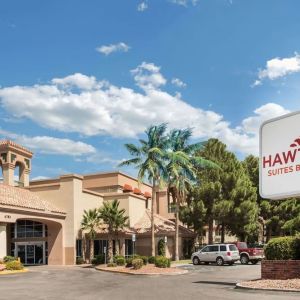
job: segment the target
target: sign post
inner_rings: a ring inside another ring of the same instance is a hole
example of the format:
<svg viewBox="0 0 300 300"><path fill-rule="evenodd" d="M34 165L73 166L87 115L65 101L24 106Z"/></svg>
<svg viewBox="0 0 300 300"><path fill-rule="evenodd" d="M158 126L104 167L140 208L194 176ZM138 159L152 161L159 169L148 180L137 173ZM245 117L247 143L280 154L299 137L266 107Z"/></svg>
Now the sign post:
<svg viewBox="0 0 300 300"><path fill-rule="evenodd" d="M282 199L290 197L300 197L300 141L300 112L295 112L276 118L267 121L262 124L260 130L260 194L262 198L269 199Z"/></svg>
<svg viewBox="0 0 300 300"><path fill-rule="evenodd" d="M107 264L107 261L106 248L107 250L106 246L104 246L103 251L104 251L105 259L105 264Z"/></svg>

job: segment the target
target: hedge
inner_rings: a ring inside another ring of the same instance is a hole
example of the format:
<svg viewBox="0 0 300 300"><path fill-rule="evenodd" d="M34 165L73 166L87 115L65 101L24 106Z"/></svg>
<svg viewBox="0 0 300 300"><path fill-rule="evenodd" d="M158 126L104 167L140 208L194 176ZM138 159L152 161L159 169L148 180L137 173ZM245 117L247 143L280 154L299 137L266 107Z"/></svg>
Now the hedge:
<svg viewBox="0 0 300 300"><path fill-rule="evenodd" d="M6 269L9 270L22 270L24 268L23 264L18 261L14 260L16 261L10 261L6 262Z"/></svg>
<svg viewBox="0 0 300 300"><path fill-rule="evenodd" d="M144 264L143 260L140 258L136 258L132 260L132 265L133 269L138 270L136 269L141 269Z"/></svg>
<svg viewBox="0 0 300 300"><path fill-rule="evenodd" d="M300 236L296 236L294 237L283 237L275 238L271 239L265 247L264 250L265 256L267 260L299 260L300 258Z"/></svg>
<svg viewBox="0 0 300 300"><path fill-rule="evenodd" d="M155 257L155 266L159 268L165 268L170 267L171 263L170 259L167 258L163 256L159 256Z"/></svg>

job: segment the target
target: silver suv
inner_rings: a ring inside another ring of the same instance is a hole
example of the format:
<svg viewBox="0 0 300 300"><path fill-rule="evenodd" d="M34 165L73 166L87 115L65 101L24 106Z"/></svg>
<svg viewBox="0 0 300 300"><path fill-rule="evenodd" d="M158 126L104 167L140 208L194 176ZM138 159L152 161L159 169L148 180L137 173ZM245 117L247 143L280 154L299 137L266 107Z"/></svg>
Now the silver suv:
<svg viewBox="0 0 300 300"><path fill-rule="evenodd" d="M206 264L212 263L216 263L218 266L222 266L225 263L232 265L237 261L240 259L239 252L235 244L215 244L213 245L208 245L203 248L197 252L193 253L191 258L194 265L197 265L203 262Z"/></svg>

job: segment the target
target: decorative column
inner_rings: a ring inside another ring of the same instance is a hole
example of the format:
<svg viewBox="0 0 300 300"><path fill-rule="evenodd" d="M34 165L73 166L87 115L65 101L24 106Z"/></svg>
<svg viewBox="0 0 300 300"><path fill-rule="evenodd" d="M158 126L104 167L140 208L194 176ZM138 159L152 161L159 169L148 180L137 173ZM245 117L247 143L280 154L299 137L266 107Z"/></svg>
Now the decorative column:
<svg viewBox="0 0 300 300"><path fill-rule="evenodd" d="M7 164L3 164L2 168L3 172L3 180L4 184L11 185L9 186L14 186L14 165L9 163L5 163Z"/></svg>
<svg viewBox="0 0 300 300"><path fill-rule="evenodd" d="M7 231L6 224L1 224L0 222L0 258L2 258L6 256L7 254Z"/></svg>

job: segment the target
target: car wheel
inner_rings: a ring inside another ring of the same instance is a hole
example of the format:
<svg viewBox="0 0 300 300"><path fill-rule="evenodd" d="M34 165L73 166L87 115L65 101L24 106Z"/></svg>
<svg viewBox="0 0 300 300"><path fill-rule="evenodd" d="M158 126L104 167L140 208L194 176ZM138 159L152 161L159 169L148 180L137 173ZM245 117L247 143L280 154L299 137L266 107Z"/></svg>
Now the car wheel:
<svg viewBox="0 0 300 300"><path fill-rule="evenodd" d="M193 260L193 265L199 265L200 263L200 261L198 257L194 257Z"/></svg>
<svg viewBox="0 0 300 300"><path fill-rule="evenodd" d="M249 263L249 259L247 255L242 255L240 258L240 260L241 264L246 265Z"/></svg>
<svg viewBox="0 0 300 300"><path fill-rule="evenodd" d="M222 257L219 257L216 259L216 263L218 266L222 266L224 263L224 261Z"/></svg>
<svg viewBox="0 0 300 300"><path fill-rule="evenodd" d="M251 260L251 263L254 265L258 263L258 260Z"/></svg>

